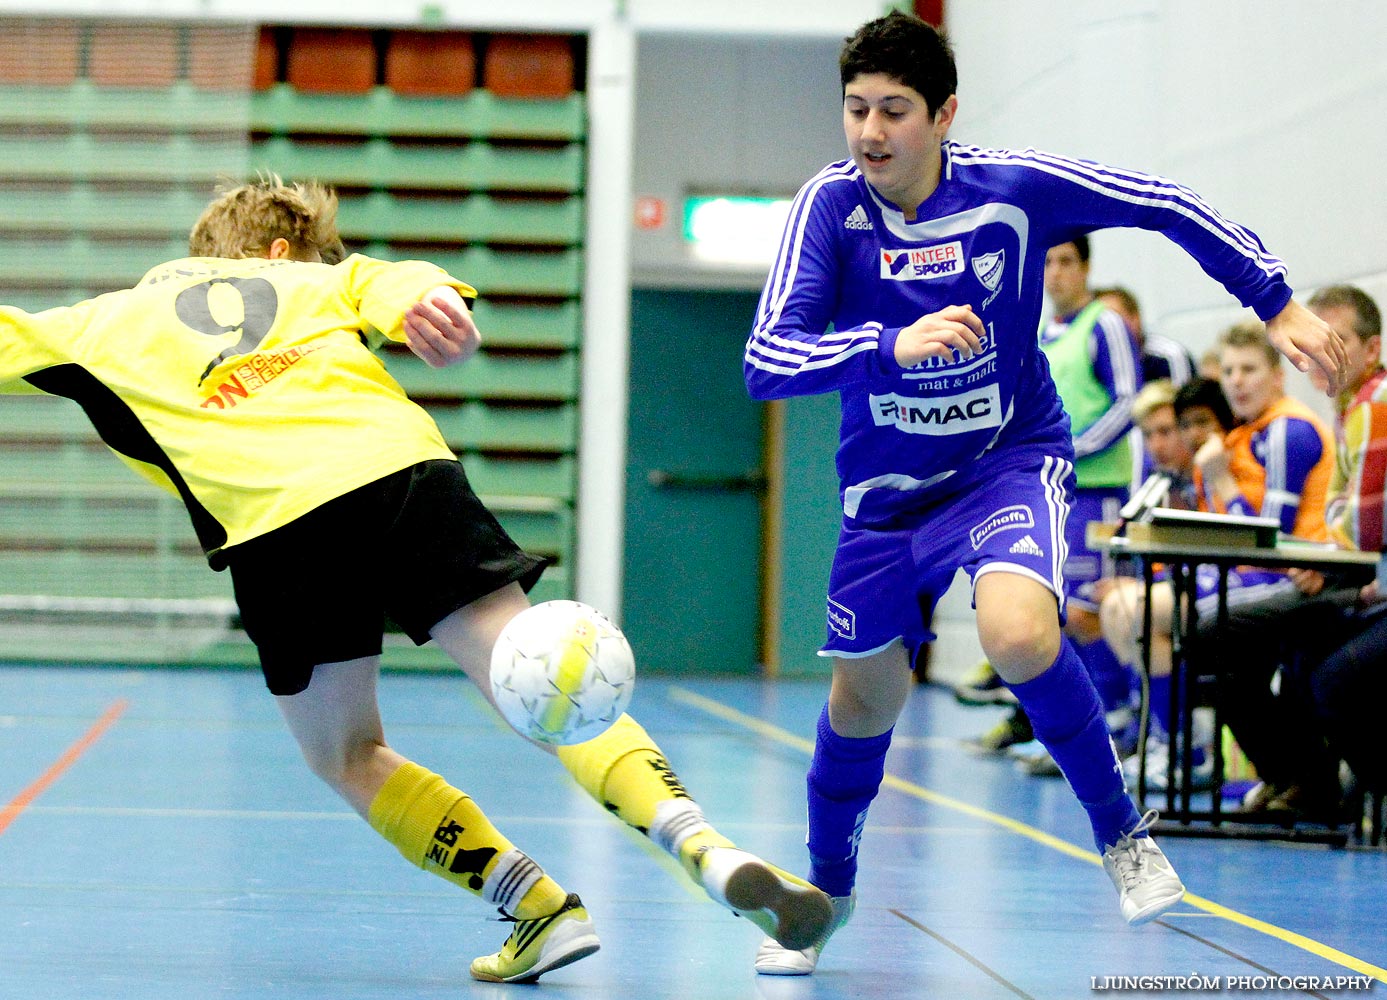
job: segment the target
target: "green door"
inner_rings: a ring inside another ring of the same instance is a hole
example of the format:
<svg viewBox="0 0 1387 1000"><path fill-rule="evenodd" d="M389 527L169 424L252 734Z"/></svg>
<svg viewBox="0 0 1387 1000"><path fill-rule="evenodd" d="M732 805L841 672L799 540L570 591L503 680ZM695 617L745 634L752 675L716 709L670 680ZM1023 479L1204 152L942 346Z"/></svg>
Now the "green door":
<svg viewBox="0 0 1387 1000"><path fill-rule="evenodd" d="M758 295L746 292L636 290L632 299L630 405L625 533L625 571L622 624L635 650L639 668L659 672L755 672L760 668L763 406L748 399L742 379L742 351L754 314Z"/></svg>

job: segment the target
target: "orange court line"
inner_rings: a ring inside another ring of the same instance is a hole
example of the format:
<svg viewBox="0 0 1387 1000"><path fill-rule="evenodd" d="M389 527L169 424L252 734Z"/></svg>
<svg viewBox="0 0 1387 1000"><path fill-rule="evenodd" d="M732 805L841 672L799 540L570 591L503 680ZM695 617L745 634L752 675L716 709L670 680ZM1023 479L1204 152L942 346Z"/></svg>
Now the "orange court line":
<svg viewBox="0 0 1387 1000"><path fill-rule="evenodd" d="M130 705L126 699L120 699L111 705L96 722L53 763L48 769L0 810L0 834L4 831L32 802L63 775L89 747L93 745L118 719Z"/></svg>

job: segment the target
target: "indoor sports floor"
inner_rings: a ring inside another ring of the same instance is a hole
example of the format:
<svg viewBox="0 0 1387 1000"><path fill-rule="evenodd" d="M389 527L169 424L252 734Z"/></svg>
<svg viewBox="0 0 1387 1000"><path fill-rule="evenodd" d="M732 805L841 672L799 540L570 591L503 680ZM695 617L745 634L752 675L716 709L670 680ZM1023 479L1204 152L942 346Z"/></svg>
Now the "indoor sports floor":
<svg viewBox="0 0 1387 1000"><path fill-rule="evenodd" d="M962 709L939 687L918 688L898 728L885 785L864 831L857 917L832 940L815 977L763 979L750 971L760 932L704 898L646 841L602 813L551 759L509 735L459 677L393 673L382 680L382 708L393 744L474 795L499 827L587 903L603 941L601 953L542 979L544 995L589 1000L744 1000L1076 998L1104 993L1110 977L1217 977L1229 996L1338 996L1363 991L1311 986L1312 978L1371 977L1375 993L1387 991L1387 851L1169 837L1162 842L1190 889L1188 901L1154 924L1135 930L1123 925L1078 807L1061 781L1024 777L1010 760L971 755L962 742L991 724L997 709ZM466 974L470 958L498 948L509 930L477 899L411 867L306 771L257 674L249 672L0 667L0 998L7 1000L165 1000L197 998L376 1000L531 996L536 988L475 983ZM799 869L804 865L803 780L824 683L641 678L633 706L716 824L741 845ZM1248 984L1280 977L1281 988L1230 990L1231 979Z"/></svg>

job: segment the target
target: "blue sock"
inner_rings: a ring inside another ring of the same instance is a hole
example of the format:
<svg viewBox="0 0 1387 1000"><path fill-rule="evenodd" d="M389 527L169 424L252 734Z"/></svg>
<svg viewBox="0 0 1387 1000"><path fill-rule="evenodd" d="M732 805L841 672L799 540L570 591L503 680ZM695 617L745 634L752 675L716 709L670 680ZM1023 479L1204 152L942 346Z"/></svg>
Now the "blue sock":
<svg viewBox="0 0 1387 1000"><path fill-rule="evenodd" d="M1140 817L1127 794L1121 768L1111 744L1101 704L1091 679L1069 640L1064 637L1056 662L1036 678L1010 687L1030 719L1036 736L1059 766L1091 821L1096 845L1100 853L1138 825Z"/></svg>
<svg viewBox="0 0 1387 1000"><path fill-rule="evenodd" d="M1075 644L1075 650L1084 664L1096 688L1105 711L1109 712L1130 706L1134 676L1130 668L1120 662L1106 641L1101 638L1087 645Z"/></svg>
<svg viewBox="0 0 1387 1000"><path fill-rule="evenodd" d="M839 736L830 726L828 709L825 705L819 720L815 748L808 776L808 845L811 861L809 881L831 896L848 896L855 883L858 847L869 804L877 794L884 774L885 757L891 741L892 729L876 737L854 738Z"/></svg>

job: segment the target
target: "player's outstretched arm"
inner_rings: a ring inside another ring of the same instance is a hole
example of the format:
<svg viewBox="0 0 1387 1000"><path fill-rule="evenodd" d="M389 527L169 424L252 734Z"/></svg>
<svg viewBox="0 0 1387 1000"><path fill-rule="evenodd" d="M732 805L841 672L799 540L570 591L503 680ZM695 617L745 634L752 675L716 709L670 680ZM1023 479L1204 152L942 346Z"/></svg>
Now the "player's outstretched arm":
<svg viewBox="0 0 1387 1000"><path fill-rule="evenodd" d="M1292 299L1279 313L1266 323L1269 341L1299 370L1308 374L1316 386L1333 398L1346 387L1347 358L1343 342L1335 330L1309 310Z"/></svg>
<svg viewBox="0 0 1387 1000"><path fill-rule="evenodd" d="M403 318L405 341L410 350L432 367L439 368L463 362L472 356L480 345L481 337L464 300L456 288L444 285L434 288L406 311Z"/></svg>
<svg viewBox="0 0 1387 1000"><path fill-rule="evenodd" d="M909 368L931 357L947 358L956 351L964 361L981 352L985 329L981 320L973 311L970 305L949 306L937 312L923 316L902 330L895 343L895 360L904 368Z"/></svg>

